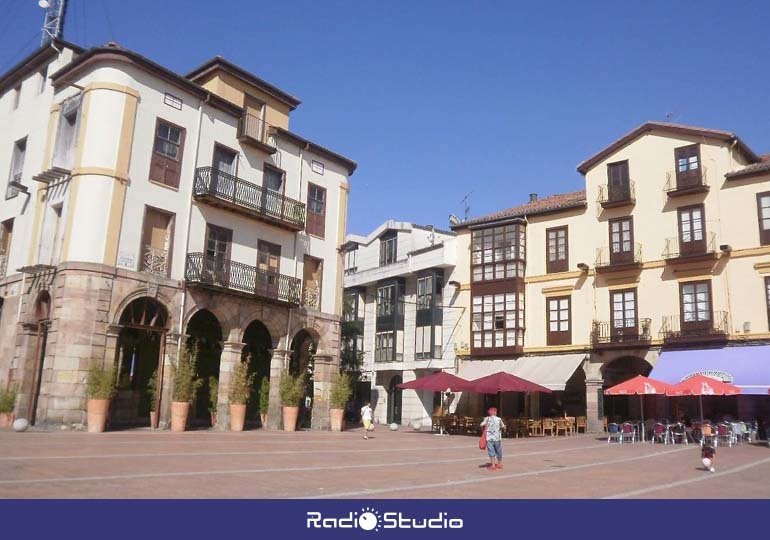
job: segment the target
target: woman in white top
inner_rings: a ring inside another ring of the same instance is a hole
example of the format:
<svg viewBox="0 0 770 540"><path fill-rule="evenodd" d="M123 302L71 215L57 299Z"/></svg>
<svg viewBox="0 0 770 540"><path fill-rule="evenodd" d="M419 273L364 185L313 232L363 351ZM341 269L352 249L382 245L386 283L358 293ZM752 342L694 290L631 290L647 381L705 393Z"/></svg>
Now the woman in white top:
<svg viewBox="0 0 770 540"><path fill-rule="evenodd" d="M372 409L370 406L370 402L366 402L366 404L361 409L361 416L364 427L364 433L363 438L368 440L368 431L372 430Z"/></svg>

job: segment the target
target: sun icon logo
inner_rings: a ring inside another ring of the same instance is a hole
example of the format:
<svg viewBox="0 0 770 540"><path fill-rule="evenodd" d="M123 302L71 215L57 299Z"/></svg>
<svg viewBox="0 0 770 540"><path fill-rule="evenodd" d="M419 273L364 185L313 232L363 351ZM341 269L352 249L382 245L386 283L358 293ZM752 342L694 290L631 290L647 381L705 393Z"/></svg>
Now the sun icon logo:
<svg viewBox="0 0 770 540"><path fill-rule="evenodd" d="M359 517L358 518L358 525L360 529L367 531L379 531L380 517L380 513L376 509L368 507L363 508Z"/></svg>

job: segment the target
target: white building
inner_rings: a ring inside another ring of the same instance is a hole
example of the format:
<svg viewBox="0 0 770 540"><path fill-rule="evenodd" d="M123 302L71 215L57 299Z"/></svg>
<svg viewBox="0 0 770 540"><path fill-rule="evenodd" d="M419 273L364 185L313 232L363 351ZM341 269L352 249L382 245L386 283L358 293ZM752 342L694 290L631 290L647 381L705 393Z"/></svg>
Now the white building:
<svg viewBox="0 0 770 540"><path fill-rule="evenodd" d="M389 220L367 236L348 235L344 250L345 258L345 294L352 309L348 316L358 321L364 333L351 347L363 351L363 371L370 379L375 421L381 423L409 424L415 421L429 422L431 414L441 405L441 393L397 389L398 385L435 371L455 372L455 344L458 339L457 328L461 309L455 306L458 290L453 278L456 257L454 233L424 226Z"/></svg>

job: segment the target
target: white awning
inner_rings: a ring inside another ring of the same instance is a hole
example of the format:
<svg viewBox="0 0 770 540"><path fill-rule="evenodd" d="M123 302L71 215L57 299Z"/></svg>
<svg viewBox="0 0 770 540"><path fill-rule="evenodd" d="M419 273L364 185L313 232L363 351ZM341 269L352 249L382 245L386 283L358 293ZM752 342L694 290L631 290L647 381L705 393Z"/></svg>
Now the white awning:
<svg viewBox="0 0 770 540"><path fill-rule="evenodd" d="M472 380L498 372L503 371L544 386L554 391L563 391L568 380L585 359L585 353L543 356L525 356L517 359L465 360L460 365L459 376L468 380Z"/></svg>

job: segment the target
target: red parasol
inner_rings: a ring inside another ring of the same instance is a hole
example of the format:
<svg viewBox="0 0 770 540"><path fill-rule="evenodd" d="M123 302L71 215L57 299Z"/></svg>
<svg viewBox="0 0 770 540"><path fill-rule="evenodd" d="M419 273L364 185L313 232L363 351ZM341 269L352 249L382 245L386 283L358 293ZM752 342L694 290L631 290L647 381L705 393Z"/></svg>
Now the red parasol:
<svg viewBox="0 0 770 540"><path fill-rule="evenodd" d="M551 390L535 383L510 374L506 372L498 372L491 375L474 380L469 383L471 391L479 393L490 394L495 394L499 392L536 392L551 393Z"/></svg>
<svg viewBox="0 0 770 540"><path fill-rule="evenodd" d="M436 372L399 385L397 386L402 389L424 390L437 391L442 391L450 390L454 392L460 392L469 389L470 382L466 380L449 373L443 372Z"/></svg>
<svg viewBox="0 0 770 540"><path fill-rule="evenodd" d="M670 396L699 396L700 419L703 420L703 412L702 395L736 395L742 392L741 388L703 375L695 375L669 388L666 393Z"/></svg>
<svg viewBox="0 0 770 540"><path fill-rule="evenodd" d="M644 421L643 395L663 395L672 387L667 383L640 375L633 378L616 385L604 391L604 395L639 395L640 399L641 417L643 423Z"/></svg>

